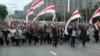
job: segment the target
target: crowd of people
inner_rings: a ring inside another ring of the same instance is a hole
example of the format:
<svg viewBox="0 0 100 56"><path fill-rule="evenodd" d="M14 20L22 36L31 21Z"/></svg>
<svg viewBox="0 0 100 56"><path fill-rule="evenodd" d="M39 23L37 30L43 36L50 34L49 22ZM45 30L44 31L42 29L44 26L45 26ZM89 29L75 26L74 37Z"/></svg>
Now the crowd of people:
<svg viewBox="0 0 100 56"><path fill-rule="evenodd" d="M74 48L75 44L83 43L82 44L82 46L85 47L85 43L88 42L92 43L94 42L98 43L96 42L99 42L99 38L100 36L99 32L100 32L98 28L97 30L94 26L94 25L78 24L73 23L69 25L67 29L68 33L67 35L63 33L65 32L64 31L65 27L64 24L46 24L42 26L39 25L34 23L35 24L30 24L20 23L14 24L14 23L10 26L9 26L6 24L2 24L0 27L0 46L6 44L6 45L10 45L10 44L19 46L20 45L24 45L25 43L29 43L29 45L33 45L31 44L34 43L34 45L40 44L42 45L48 43L46 44L50 44L54 46L55 47L57 47L57 44L60 43L70 43L72 48L73 46Z"/></svg>

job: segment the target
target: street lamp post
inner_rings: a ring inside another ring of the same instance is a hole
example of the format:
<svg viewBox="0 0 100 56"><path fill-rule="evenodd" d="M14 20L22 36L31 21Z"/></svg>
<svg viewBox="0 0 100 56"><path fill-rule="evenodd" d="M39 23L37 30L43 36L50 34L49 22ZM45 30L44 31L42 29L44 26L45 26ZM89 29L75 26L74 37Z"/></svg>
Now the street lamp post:
<svg viewBox="0 0 100 56"><path fill-rule="evenodd" d="M70 12L70 0L68 0L68 12Z"/></svg>
<svg viewBox="0 0 100 56"><path fill-rule="evenodd" d="M65 3L64 5L64 23L65 21ZM65 2L64 0L63 4Z"/></svg>

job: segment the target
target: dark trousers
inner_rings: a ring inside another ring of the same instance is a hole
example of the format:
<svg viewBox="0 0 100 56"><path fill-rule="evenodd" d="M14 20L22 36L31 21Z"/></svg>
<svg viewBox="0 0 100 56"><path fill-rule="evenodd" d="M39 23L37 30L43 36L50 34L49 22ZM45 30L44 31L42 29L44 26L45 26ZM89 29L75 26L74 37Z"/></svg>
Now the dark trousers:
<svg viewBox="0 0 100 56"><path fill-rule="evenodd" d="M58 40L54 40L53 42L53 46L56 47L57 47Z"/></svg>
<svg viewBox="0 0 100 56"><path fill-rule="evenodd" d="M3 38L0 38L0 45L3 45L4 43Z"/></svg>
<svg viewBox="0 0 100 56"><path fill-rule="evenodd" d="M18 47L20 43L20 39L15 39L15 42Z"/></svg>
<svg viewBox="0 0 100 56"><path fill-rule="evenodd" d="M8 46L9 43L9 40L7 39L7 35L3 35L5 36L5 42Z"/></svg>
<svg viewBox="0 0 100 56"><path fill-rule="evenodd" d="M83 36L82 41L82 46L85 47L86 40Z"/></svg>
<svg viewBox="0 0 100 56"><path fill-rule="evenodd" d="M57 47L58 41L58 36L55 35L53 38L53 46L56 47Z"/></svg>
<svg viewBox="0 0 100 56"><path fill-rule="evenodd" d="M99 36L95 36L95 42L97 43L99 40Z"/></svg>
<svg viewBox="0 0 100 56"><path fill-rule="evenodd" d="M22 42L22 46L26 41L26 39L22 39L21 44Z"/></svg>
<svg viewBox="0 0 100 56"><path fill-rule="evenodd" d="M40 44L43 44L44 38L43 36L40 36Z"/></svg>
<svg viewBox="0 0 100 56"><path fill-rule="evenodd" d="M71 47L74 47L75 45L75 36L72 36L71 39Z"/></svg>
<svg viewBox="0 0 100 56"><path fill-rule="evenodd" d="M32 38L28 38L28 43L31 44L32 42Z"/></svg>
<svg viewBox="0 0 100 56"><path fill-rule="evenodd" d="M34 44L36 45L39 41L38 37L36 36L34 36Z"/></svg>
<svg viewBox="0 0 100 56"><path fill-rule="evenodd" d="M11 41L14 46L15 40L15 38L13 37L11 37Z"/></svg>

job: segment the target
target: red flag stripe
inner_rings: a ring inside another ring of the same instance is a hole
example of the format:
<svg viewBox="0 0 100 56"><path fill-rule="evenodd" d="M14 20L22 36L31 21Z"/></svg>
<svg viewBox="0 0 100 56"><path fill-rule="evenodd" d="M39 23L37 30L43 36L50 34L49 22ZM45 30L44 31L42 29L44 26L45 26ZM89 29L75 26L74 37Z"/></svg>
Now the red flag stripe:
<svg viewBox="0 0 100 56"><path fill-rule="evenodd" d="M43 10L44 11L51 10L55 10L55 8L53 4L52 6L50 6Z"/></svg>
<svg viewBox="0 0 100 56"><path fill-rule="evenodd" d="M37 0L36 2L32 4L32 7L36 6L37 4L43 1L44 0Z"/></svg>
<svg viewBox="0 0 100 56"><path fill-rule="evenodd" d="M33 11L33 10L32 6L31 8L29 8L27 12L29 13L29 12Z"/></svg>
<svg viewBox="0 0 100 56"><path fill-rule="evenodd" d="M77 13L73 13L72 16L79 14L81 13L79 12L75 12Z"/></svg>
<svg viewBox="0 0 100 56"><path fill-rule="evenodd" d="M92 18L95 14L100 13L100 7L91 17L90 19L92 19Z"/></svg>

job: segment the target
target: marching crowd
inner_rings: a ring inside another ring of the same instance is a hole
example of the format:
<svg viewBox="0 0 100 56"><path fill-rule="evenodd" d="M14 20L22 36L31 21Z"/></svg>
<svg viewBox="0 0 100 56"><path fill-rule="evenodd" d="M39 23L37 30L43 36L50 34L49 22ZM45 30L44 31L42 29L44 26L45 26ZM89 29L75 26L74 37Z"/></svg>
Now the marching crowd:
<svg viewBox="0 0 100 56"><path fill-rule="evenodd" d="M88 42L92 43L94 42L98 43L96 42L99 42L100 32L98 28L97 30L94 26L94 25L78 24L73 23L69 25L67 29L68 33L68 35L64 34L64 30L65 26L61 24L60 25L56 24L51 25L51 24L46 25L46 23L44 26L40 26L37 24L27 24L17 23L19 24L14 24L10 26L8 26L5 24L1 25L0 28L0 46L5 44L8 45L10 44L19 46L20 45L24 45L25 43L29 43L29 45L33 45L31 44L34 43L34 45L41 44L41 45L44 44L48 43L46 44L51 44L55 47L57 47L57 44L60 43L65 43L67 42L71 44L71 47L74 47L76 43L77 44L82 43L82 46L85 47L85 43Z"/></svg>

